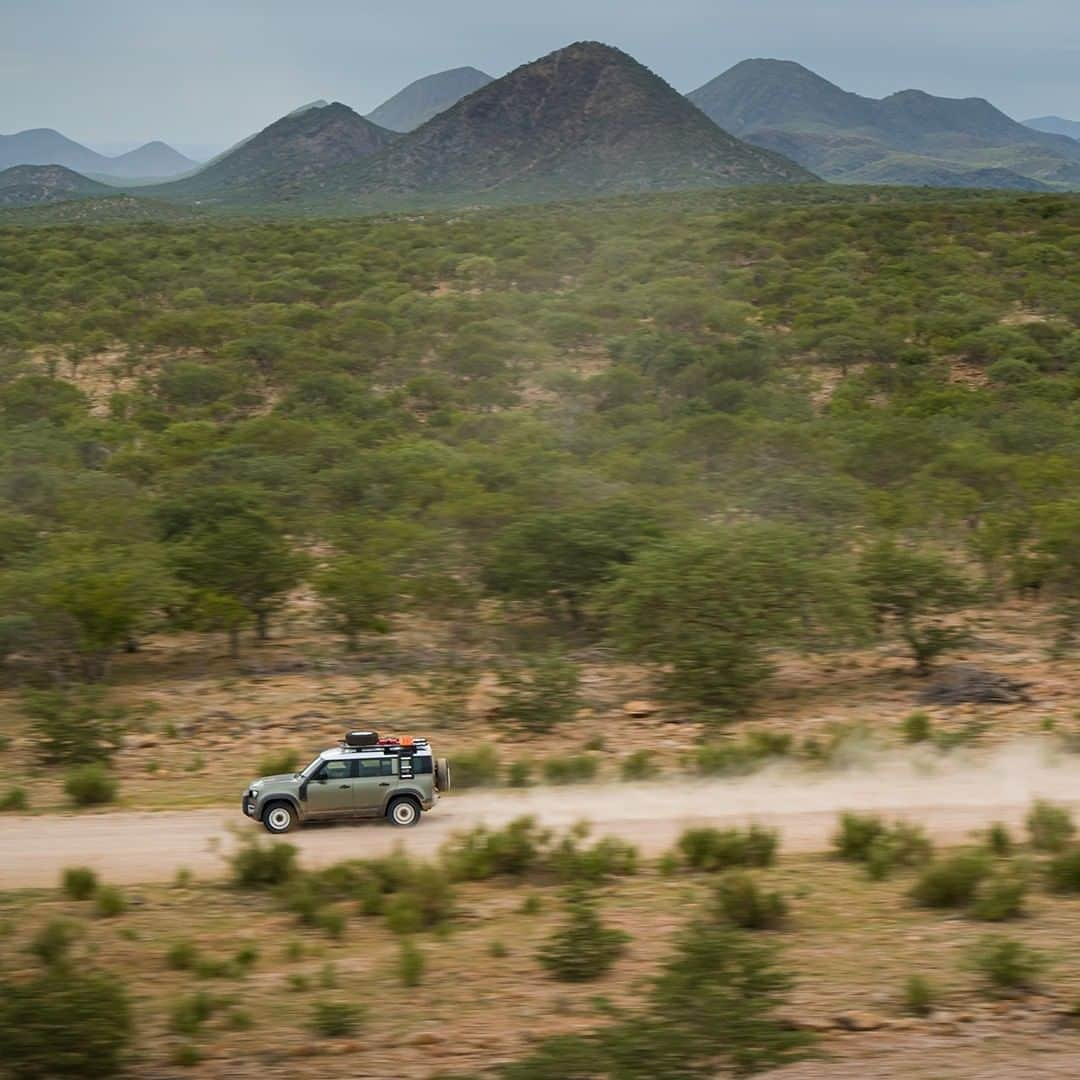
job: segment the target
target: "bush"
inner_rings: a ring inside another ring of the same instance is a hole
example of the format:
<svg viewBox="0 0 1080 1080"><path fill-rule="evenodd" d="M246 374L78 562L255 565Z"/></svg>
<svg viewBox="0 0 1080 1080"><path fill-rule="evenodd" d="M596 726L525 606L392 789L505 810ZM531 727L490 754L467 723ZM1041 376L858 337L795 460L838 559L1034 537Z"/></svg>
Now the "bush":
<svg viewBox="0 0 1080 1080"><path fill-rule="evenodd" d="M10 788L0 800L0 812L25 812L29 807L29 801L27 793L24 788L18 786Z"/></svg>
<svg viewBox="0 0 1080 1080"><path fill-rule="evenodd" d="M459 789L488 786L493 786L498 783L500 767L498 755L494 747L485 744L470 751L462 751L455 755L451 761L454 786Z"/></svg>
<svg viewBox="0 0 1080 1080"><path fill-rule="evenodd" d="M453 876L459 880L478 881L501 875L520 877L541 865L551 841L551 832L540 828L533 817L523 817L514 820L500 830L494 830L481 826L453 838L445 850L446 862Z"/></svg>
<svg viewBox="0 0 1080 1080"><path fill-rule="evenodd" d="M128 903L126 897L122 891L114 886L103 885L98 888L94 898L95 912L99 917L108 918L116 917L126 912L128 907Z"/></svg>
<svg viewBox="0 0 1080 1080"><path fill-rule="evenodd" d="M1039 851L1056 853L1063 851L1075 834L1075 826L1068 809L1043 800L1036 800L1025 820L1032 847Z"/></svg>
<svg viewBox="0 0 1080 1080"><path fill-rule="evenodd" d="M725 875L717 885L716 896L718 912L733 925L747 930L774 929L782 923L788 912L788 905L780 893L762 891L753 876L744 872L734 872Z"/></svg>
<svg viewBox="0 0 1080 1080"><path fill-rule="evenodd" d="M918 974L913 974L907 978L904 987L903 997L904 1009L907 1013L917 1016L926 1016L930 1014L938 997L938 993L934 987L925 977Z"/></svg>
<svg viewBox="0 0 1080 1080"><path fill-rule="evenodd" d="M201 990L177 1000L170 1009L170 1029L174 1034L193 1036L197 1034L205 1022L211 1018L218 1008L218 1000L206 991Z"/></svg>
<svg viewBox="0 0 1080 1080"><path fill-rule="evenodd" d="M66 1077L75 1080L98 1080L119 1075L135 1030L127 992L117 976L58 967L30 979L0 981L0 1062L8 1074L21 1080L55 1080Z"/></svg>
<svg viewBox="0 0 1080 1080"><path fill-rule="evenodd" d="M78 901L83 901L92 897L98 887L98 881L96 873L91 869L84 867L70 867L63 870L61 885L63 891L68 898Z"/></svg>
<svg viewBox="0 0 1080 1080"><path fill-rule="evenodd" d="M838 828L831 841L835 856L850 861L868 861L873 844L886 836L887 829L883 820L878 816L844 812L841 816Z"/></svg>
<svg viewBox="0 0 1080 1080"><path fill-rule="evenodd" d="M262 757L258 764L259 776L266 776L295 773L299 765L299 756L295 750L287 749Z"/></svg>
<svg viewBox="0 0 1080 1080"><path fill-rule="evenodd" d="M565 883L599 883L613 877L634 875L637 867L637 851L633 846L615 837L603 837L590 847L582 843L588 835L588 826L582 825L569 831L551 851L548 861L556 877Z"/></svg>
<svg viewBox="0 0 1080 1080"><path fill-rule="evenodd" d="M531 786L533 769L532 763L526 760L521 760L510 763L507 772L507 785L514 788L522 788Z"/></svg>
<svg viewBox="0 0 1080 1080"><path fill-rule="evenodd" d="M930 739L932 732L932 721L928 713L917 711L907 716L902 722L901 728L905 743L914 744L924 742Z"/></svg>
<svg viewBox="0 0 1080 1080"><path fill-rule="evenodd" d="M1080 847L1072 847L1055 855L1049 862L1047 866L1047 875L1050 888L1055 891L1065 893L1080 892Z"/></svg>
<svg viewBox="0 0 1080 1080"><path fill-rule="evenodd" d="M597 758L585 753L551 757L543 761L543 776L548 783L558 785L588 782L595 777L599 767L599 762Z"/></svg>
<svg viewBox="0 0 1080 1080"><path fill-rule="evenodd" d="M497 675L502 698L493 714L495 718L528 732L542 734L571 719L581 706L579 669L576 664L555 653L527 659L516 666L502 669Z"/></svg>
<svg viewBox="0 0 1080 1080"><path fill-rule="evenodd" d="M75 805L80 806L102 805L114 801L118 788L117 782L104 765L93 763L74 767L67 774L64 781L64 790Z"/></svg>
<svg viewBox="0 0 1080 1080"><path fill-rule="evenodd" d="M311 1014L311 1027L319 1036L327 1038L341 1037L355 1033L358 1029L362 1020L363 1010L353 1002L323 999L315 1002Z"/></svg>
<svg viewBox="0 0 1080 1080"><path fill-rule="evenodd" d="M173 943L166 952L166 963L171 969L181 971L191 971L199 960L199 949L193 942L185 940Z"/></svg>
<svg viewBox="0 0 1080 1080"><path fill-rule="evenodd" d="M99 693L88 690L76 696L63 691L43 691L28 694L22 707L30 720L30 736L38 756L43 762L53 764L76 764L108 761L120 746L124 732L126 713L122 708L105 706Z"/></svg>
<svg viewBox="0 0 1080 1080"><path fill-rule="evenodd" d="M423 954L411 940L405 939L401 945L399 960L399 972L402 983L405 987L413 988L419 986L421 983L426 964Z"/></svg>
<svg viewBox="0 0 1080 1080"><path fill-rule="evenodd" d="M297 849L291 844L275 841L264 845L252 838L242 843L229 859L234 884L240 887L257 889L278 886L292 879L298 873L297 858Z"/></svg>
<svg viewBox="0 0 1080 1080"><path fill-rule="evenodd" d="M455 910L455 892L448 873L443 867L432 864L420 864L413 867L407 884L391 898L386 907L387 924L392 931L401 934L409 934L431 929L444 924L452 918Z"/></svg>
<svg viewBox="0 0 1080 1080"><path fill-rule="evenodd" d="M909 867L925 863L931 858L933 850L931 843L920 826L898 821L883 834L875 839L871 845L866 860L867 872L873 880L884 880L896 867Z"/></svg>
<svg viewBox="0 0 1080 1080"><path fill-rule="evenodd" d="M986 847L989 852L996 857L1007 857L1011 855L1015 845L1009 829L1003 823L997 822L988 827L986 838Z"/></svg>
<svg viewBox="0 0 1080 1080"><path fill-rule="evenodd" d="M590 981L604 976L624 952L630 935L603 925L597 913L594 899L581 890L575 890L567 898L567 920L548 940L538 955L538 960L554 979L570 982Z"/></svg>
<svg viewBox="0 0 1080 1080"><path fill-rule="evenodd" d="M977 942L972 954L973 967L984 977L992 992L1033 989L1038 976L1047 967L1047 958L1041 953L1014 939L1002 937L988 936Z"/></svg>
<svg viewBox="0 0 1080 1080"><path fill-rule="evenodd" d="M731 740L717 743L706 743L698 748L696 756L697 769L703 776L734 776L751 774L765 765L769 760L788 755L791 751L792 737L786 733L761 731L748 733L742 741Z"/></svg>
<svg viewBox="0 0 1080 1080"><path fill-rule="evenodd" d="M77 925L67 919L51 919L35 934L29 946L29 951L47 966L54 966L63 963L68 957L71 946L78 935L79 930Z"/></svg>
<svg viewBox="0 0 1080 1080"><path fill-rule="evenodd" d="M638 750L624 758L620 764L620 776L625 781L637 781L647 779L658 774L659 770L655 764L655 755L652 751L644 750Z"/></svg>
<svg viewBox="0 0 1080 1080"><path fill-rule="evenodd" d="M744 832L734 829L721 830L709 827L693 828L684 831L677 843L677 848L687 866L694 870L717 871L737 867L768 867L774 862L778 843L778 834L754 824Z"/></svg>
<svg viewBox="0 0 1080 1080"><path fill-rule="evenodd" d="M934 908L959 908L971 904L980 885L990 873L990 863L984 854L974 851L968 851L955 854L934 862L925 868L911 891L912 898L919 906Z"/></svg>
<svg viewBox="0 0 1080 1080"><path fill-rule="evenodd" d="M969 913L972 917L983 921L998 922L1016 918L1023 914L1024 905L1028 884L1024 874L1016 871L1006 872L999 872L994 873L979 884L974 897L969 907Z"/></svg>

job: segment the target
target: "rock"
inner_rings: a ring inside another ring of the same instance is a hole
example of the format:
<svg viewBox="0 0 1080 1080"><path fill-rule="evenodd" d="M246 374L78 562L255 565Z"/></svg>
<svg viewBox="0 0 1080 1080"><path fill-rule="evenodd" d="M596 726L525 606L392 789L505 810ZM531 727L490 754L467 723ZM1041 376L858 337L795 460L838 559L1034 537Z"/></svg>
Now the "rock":
<svg viewBox="0 0 1080 1080"><path fill-rule="evenodd" d="M438 1045L445 1041L445 1037L434 1032L421 1032L416 1035L411 1037L410 1040L413 1045L425 1046Z"/></svg>
<svg viewBox="0 0 1080 1080"><path fill-rule="evenodd" d="M958 664L943 671L935 677L918 696L919 703L952 706L972 704L1029 703L1033 700L1027 692L1032 683L1018 682L998 673L983 670L970 665Z"/></svg>
<svg viewBox="0 0 1080 1080"><path fill-rule="evenodd" d="M647 718L652 716L661 711L662 706L657 703L644 700L634 700L623 704L623 712L628 716L632 718Z"/></svg>
<svg viewBox="0 0 1080 1080"><path fill-rule="evenodd" d="M856 1032L861 1032L877 1030L886 1026L885 1018L870 1012L854 1011L838 1015L835 1019L835 1026L844 1030Z"/></svg>

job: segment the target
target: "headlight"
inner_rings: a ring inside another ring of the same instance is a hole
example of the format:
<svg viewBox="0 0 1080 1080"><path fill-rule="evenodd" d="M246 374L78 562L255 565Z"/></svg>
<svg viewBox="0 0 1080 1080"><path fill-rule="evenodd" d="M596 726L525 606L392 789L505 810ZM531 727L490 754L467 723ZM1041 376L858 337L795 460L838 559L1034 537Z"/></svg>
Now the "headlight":
<svg viewBox="0 0 1080 1080"><path fill-rule="evenodd" d="M248 792L249 797L256 797L258 793L257 789L255 787L251 787Z"/></svg>

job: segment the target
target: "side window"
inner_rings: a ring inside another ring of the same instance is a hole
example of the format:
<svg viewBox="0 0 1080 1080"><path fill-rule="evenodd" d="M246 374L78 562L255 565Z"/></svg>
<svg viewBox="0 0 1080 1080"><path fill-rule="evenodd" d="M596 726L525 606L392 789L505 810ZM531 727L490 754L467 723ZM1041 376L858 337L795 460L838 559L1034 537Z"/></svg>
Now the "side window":
<svg viewBox="0 0 1080 1080"><path fill-rule="evenodd" d="M331 760L325 762L316 775L316 779L321 780L338 780L350 778L351 773L351 762L342 760Z"/></svg>
<svg viewBox="0 0 1080 1080"><path fill-rule="evenodd" d="M359 775L362 779L366 777L391 776L394 772L394 759L387 757L377 758L359 759Z"/></svg>

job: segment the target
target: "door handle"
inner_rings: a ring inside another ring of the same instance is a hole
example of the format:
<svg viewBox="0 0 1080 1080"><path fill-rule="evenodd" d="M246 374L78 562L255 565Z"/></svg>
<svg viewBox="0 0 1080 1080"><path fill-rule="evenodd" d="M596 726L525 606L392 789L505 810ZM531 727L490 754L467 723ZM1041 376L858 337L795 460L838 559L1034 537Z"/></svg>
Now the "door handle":
<svg viewBox="0 0 1080 1080"><path fill-rule="evenodd" d="M339 785L339 789L342 790L346 790L348 789L352 786L348 784L342 784L344 785Z"/></svg>
<svg viewBox="0 0 1080 1080"><path fill-rule="evenodd" d="M384 786L382 787L390 786L390 782L380 782L379 786Z"/></svg>

